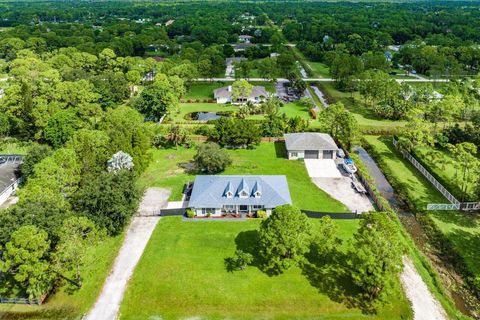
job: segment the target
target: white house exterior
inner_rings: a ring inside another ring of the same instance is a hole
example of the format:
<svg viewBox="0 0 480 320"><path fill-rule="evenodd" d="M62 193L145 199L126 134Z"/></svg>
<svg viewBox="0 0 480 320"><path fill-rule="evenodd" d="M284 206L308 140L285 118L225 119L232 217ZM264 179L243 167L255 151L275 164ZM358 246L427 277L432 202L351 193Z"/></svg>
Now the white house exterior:
<svg viewBox="0 0 480 320"><path fill-rule="evenodd" d="M336 159L336 153L339 149L332 137L329 135L324 133L309 132L297 133L284 134L288 160L307 159Z"/></svg>
<svg viewBox="0 0 480 320"><path fill-rule="evenodd" d="M260 210L264 211L269 215L275 207L286 204L291 204L291 199L287 182L286 177L281 175L239 176L208 175L196 176L188 206L195 211L197 217L202 217L209 216L218 217L228 214L251 214Z"/></svg>
<svg viewBox="0 0 480 320"><path fill-rule="evenodd" d="M251 43L251 39L252 41L253 36L247 35L240 35L239 37L239 41L243 43Z"/></svg>
<svg viewBox="0 0 480 320"><path fill-rule="evenodd" d="M269 95L264 86L254 86L249 96L247 97L240 97L234 101L232 100L233 90L231 84L230 86L219 88L214 91L214 98L216 99L216 103L223 104L227 103L238 104L242 104L250 101L255 104L263 102Z"/></svg>
<svg viewBox="0 0 480 320"><path fill-rule="evenodd" d="M22 156L18 155L0 155L0 206L14 193L18 186L21 180L19 173L20 164L22 163Z"/></svg>

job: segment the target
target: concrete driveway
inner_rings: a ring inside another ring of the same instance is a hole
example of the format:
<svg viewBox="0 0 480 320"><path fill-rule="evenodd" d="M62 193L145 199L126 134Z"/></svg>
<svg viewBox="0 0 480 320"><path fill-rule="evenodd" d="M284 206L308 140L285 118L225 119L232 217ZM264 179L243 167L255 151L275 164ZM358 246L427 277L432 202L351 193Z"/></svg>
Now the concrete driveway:
<svg viewBox="0 0 480 320"><path fill-rule="evenodd" d="M357 192L352 186L352 180L349 175L348 175L340 169L338 167L334 160L312 159L306 159L304 160L308 173L315 185L327 193L333 198L343 203L349 210L361 213L370 211L374 209L373 205L368 197Z"/></svg>
<svg viewBox="0 0 480 320"><path fill-rule="evenodd" d="M101 292L94 306L85 318L87 320L116 320L126 287L131 276L139 260L160 217L158 216L142 216L142 214L147 215L166 207L170 191L159 188L148 188L139 207L139 216L134 217L127 231L124 242L115 261L111 271L105 282Z"/></svg>
<svg viewBox="0 0 480 320"><path fill-rule="evenodd" d="M307 169L308 173L311 178L341 178L343 175L338 169L336 164L334 160L328 159L305 159L304 162Z"/></svg>

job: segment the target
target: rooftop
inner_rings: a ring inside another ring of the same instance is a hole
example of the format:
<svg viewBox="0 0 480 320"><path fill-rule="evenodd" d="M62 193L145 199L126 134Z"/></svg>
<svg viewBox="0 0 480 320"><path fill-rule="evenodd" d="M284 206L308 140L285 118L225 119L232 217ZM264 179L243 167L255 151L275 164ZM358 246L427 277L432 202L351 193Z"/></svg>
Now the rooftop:
<svg viewBox="0 0 480 320"><path fill-rule="evenodd" d="M264 175L252 176L248 175L242 176L214 175L202 175L196 177L188 206L195 208L219 208L225 205L262 205L268 208L273 208L285 204L291 204L291 198L286 177L282 175ZM242 197L242 191L247 195Z"/></svg>
<svg viewBox="0 0 480 320"><path fill-rule="evenodd" d="M337 150L338 148L335 142L332 137L328 134L324 133L310 132L306 132L302 133L296 133L284 134L285 141L287 150Z"/></svg>

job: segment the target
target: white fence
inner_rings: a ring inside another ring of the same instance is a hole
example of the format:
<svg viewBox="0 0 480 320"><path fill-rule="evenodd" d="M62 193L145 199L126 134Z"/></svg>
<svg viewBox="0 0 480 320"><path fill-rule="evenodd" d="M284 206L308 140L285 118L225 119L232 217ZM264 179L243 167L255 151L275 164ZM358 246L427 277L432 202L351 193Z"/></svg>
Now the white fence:
<svg viewBox="0 0 480 320"><path fill-rule="evenodd" d="M435 188L451 203L449 204L427 204L427 210L466 210L470 211L475 210L480 210L480 202L476 202L462 203L458 200L426 169L409 153L404 151L400 151L405 158L416 168L420 171L420 172L428 181L432 183ZM397 140L394 137L392 143L393 141L394 146L398 149L397 143L398 144Z"/></svg>

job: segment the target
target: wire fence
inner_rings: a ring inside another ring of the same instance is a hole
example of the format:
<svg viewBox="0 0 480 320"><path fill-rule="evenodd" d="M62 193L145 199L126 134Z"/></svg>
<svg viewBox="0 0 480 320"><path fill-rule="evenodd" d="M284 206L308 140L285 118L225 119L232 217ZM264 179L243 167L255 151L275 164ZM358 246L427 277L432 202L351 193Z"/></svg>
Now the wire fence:
<svg viewBox="0 0 480 320"><path fill-rule="evenodd" d="M394 138L392 139L393 144L412 165L450 202L450 204L440 203L433 203L427 205L427 210L462 210L469 211L480 210L480 202L468 202L462 203L457 199L418 161L409 153L405 151L399 150L398 145L398 141Z"/></svg>

